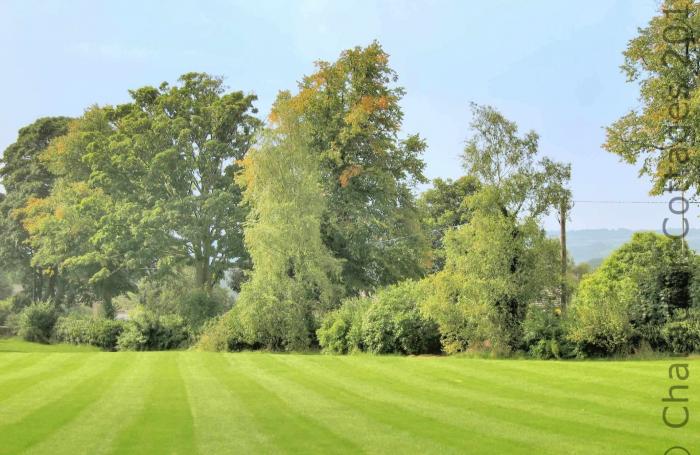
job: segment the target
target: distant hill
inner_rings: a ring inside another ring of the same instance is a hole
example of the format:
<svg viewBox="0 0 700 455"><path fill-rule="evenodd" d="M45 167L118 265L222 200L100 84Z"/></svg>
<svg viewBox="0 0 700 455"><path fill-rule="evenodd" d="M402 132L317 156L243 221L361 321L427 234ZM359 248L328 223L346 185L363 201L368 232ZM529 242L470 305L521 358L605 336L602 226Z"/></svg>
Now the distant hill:
<svg viewBox="0 0 700 455"><path fill-rule="evenodd" d="M587 229L585 230L572 230L567 232L567 246L571 255L577 263L582 262L588 262L592 265L596 266L614 250L631 239L633 232L639 232L627 229ZM690 229L686 239L690 247L700 252L700 229ZM558 237L558 231L548 231L547 234L552 237ZM656 232L661 233L661 229Z"/></svg>

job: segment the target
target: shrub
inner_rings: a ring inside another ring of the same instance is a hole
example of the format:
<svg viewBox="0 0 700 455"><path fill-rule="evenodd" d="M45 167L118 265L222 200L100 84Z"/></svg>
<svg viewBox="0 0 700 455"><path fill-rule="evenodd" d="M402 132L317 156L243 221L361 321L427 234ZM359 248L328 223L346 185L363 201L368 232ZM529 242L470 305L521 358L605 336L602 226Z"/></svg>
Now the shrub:
<svg viewBox="0 0 700 455"><path fill-rule="evenodd" d="M149 312L145 312L137 315L127 323L125 328L118 338L116 347L120 350L165 350L182 348L192 340L192 333L184 319L178 315L155 315Z"/></svg>
<svg viewBox="0 0 700 455"><path fill-rule="evenodd" d="M218 352L225 351L238 351L249 348L255 347L248 342L244 333L243 328L237 314L233 310L225 314L206 322L202 329L202 333L198 341L197 346L197 350Z"/></svg>
<svg viewBox="0 0 700 455"><path fill-rule="evenodd" d="M565 337L566 334L562 322L561 313L559 309L547 304L543 305L531 305L529 309L523 324L524 344L529 354L533 357L540 359L548 359L566 357L570 356L572 347Z"/></svg>
<svg viewBox="0 0 700 455"><path fill-rule="evenodd" d="M577 355L582 356L589 356L617 354L626 354L632 349L631 341L633 334L633 330L630 320L630 308L635 300L637 293L635 284L628 278L615 281L598 272L583 279L577 295L572 302L569 314L569 332L566 338L574 343Z"/></svg>
<svg viewBox="0 0 700 455"><path fill-rule="evenodd" d="M203 290L196 290L188 293L178 299L176 303L178 309L177 313L185 318L191 327L195 329L199 329L208 320L222 313L225 306L225 299L218 295L210 294Z"/></svg>
<svg viewBox="0 0 700 455"><path fill-rule="evenodd" d="M0 300L0 326L6 325L6 321L8 316L12 313L13 308L12 303L10 299L6 299L4 300Z"/></svg>
<svg viewBox="0 0 700 455"><path fill-rule="evenodd" d="M101 319L70 316L59 318L54 328L55 340L73 344L87 344L110 350L115 350L117 346L117 341L124 329L126 322L100 318Z"/></svg>
<svg viewBox="0 0 700 455"><path fill-rule="evenodd" d="M440 337L437 325L434 321L422 315L419 309L419 303L425 298L424 283L409 281L386 288L378 293L373 299L366 312L362 322L362 340L366 351L377 354L394 352L408 354L435 353L440 351Z"/></svg>
<svg viewBox="0 0 700 455"><path fill-rule="evenodd" d="M136 324L131 323L127 325L117 339L117 349L120 351L142 351L147 350L148 343L148 339Z"/></svg>
<svg viewBox="0 0 700 455"><path fill-rule="evenodd" d="M17 314L21 313L23 309L29 306L33 303L29 295L25 293L19 293L19 294L12 296L10 300L12 307L12 311Z"/></svg>
<svg viewBox="0 0 700 455"><path fill-rule="evenodd" d="M674 319L666 323L661 330L662 335L668 349L675 354L685 354L700 351L700 312L691 310L684 317L680 314L677 314Z"/></svg>
<svg viewBox="0 0 700 455"><path fill-rule="evenodd" d="M364 346L362 338L362 320L371 300L366 298L354 298L344 301L341 307L327 314L323 319L320 327L317 331L318 341L324 353L345 354L364 350Z"/></svg>
<svg viewBox="0 0 700 455"><path fill-rule="evenodd" d="M57 312L52 302L46 302L37 302L26 307L20 314L18 323L19 327L18 334L27 341L34 341L44 343L48 343L51 337L52 331L57 319Z"/></svg>
<svg viewBox="0 0 700 455"><path fill-rule="evenodd" d="M447 273L443 271L425 280L429 284L431 291L422 307L422 311L438 323L441 339L442 349L446 354L451 354L493 346L493 340L498 332L497 328L493 322L494 314L492 307L487 302L469 298L463 290L468 286L461 277L453 273Z"/></svg>

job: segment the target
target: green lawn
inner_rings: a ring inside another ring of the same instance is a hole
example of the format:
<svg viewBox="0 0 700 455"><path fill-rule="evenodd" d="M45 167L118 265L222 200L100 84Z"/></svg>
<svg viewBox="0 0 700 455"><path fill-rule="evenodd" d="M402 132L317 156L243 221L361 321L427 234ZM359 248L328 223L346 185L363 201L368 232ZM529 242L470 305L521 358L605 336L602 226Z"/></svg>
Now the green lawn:
<svg viewBox="0 0 700 455"><path fill-rule="evenodd" d="M375 357L363 356L279 355L262 353L214 354L191 352L133 353L79 352L29 352L26 342L0 341L0 439L0 454L166 454L369 453L401 455L410 453L501 454L661 454L676 441L696 450L700 443L700 405L698 401L700 360L691 361L690 395L691 425L679 430L666 429L660 418L661 400L673 383L667 378L670 360L613 362L551 362L425 357Z"/></svg>

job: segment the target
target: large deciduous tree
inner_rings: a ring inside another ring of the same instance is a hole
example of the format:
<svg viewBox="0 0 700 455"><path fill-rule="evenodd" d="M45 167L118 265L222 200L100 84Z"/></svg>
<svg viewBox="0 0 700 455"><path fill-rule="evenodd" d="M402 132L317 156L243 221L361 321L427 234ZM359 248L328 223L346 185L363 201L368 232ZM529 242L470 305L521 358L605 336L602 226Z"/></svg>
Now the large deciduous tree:
<svg viewBox="0 0 700 455"><path fill-rule="evenodd" d="M130 92L134 101L121 106L89 109L81 121L82 125L71 140L54 149L48 159L65 180L75 182L84 181L91 188L104 194L115 207L110 213L102 217L92 238L106 254L120 253L125 259L121 265L114 264L100 274L107 276L116 272L114 268L168 270L179 264L189 264L195 268L197 286L210 291L227 270L245 261L246 253L243 244L243 223L246 213L240 206L241 190L234 180L238 162L247 153L260 122L255 118L254 95L246 95L239 91L227 92L221 79L200 73L189 73L182 76L176 85L162 84L158 87L144 87ZM132 235L128 250L119 245L129 231Z"/></svg>
<svg viewBox="0 0 700 455"><path fill-rule="evenodd" d="M395 85L398 75L388 66L388 56L377 42L363 48L358 47L343 52L335 63L317 62L317 72L301 79L298 94L292 96L287 92L281 92L269 118L274 122L279 114L278 107L283 104L296 111L309 133L309 149L321 160L320 171L328 203L323 217L322 232L325 243L337 258L343 259L343 280L349 293L359 293L406 278L422 276L429 261L429 244L422 231L412 191L413 183L425 181L421 154L425 148L425 142L416 135L399 139L403 116L399 103L405 91Z"/></svg>
<svg viewBox="0 0 700 455"><path fill-rule="evenodd" d="M700 27L700 4L689 0L665 0L658 15L652 18L646 27L640 28L638 36L630 41L624 55L624 63L621 68L630 82L637 82L640 90L638 107L632 110L608 127L605 148L633 164L641 162L640 173L651 177L653 183L651 194L660 194L666 189L680 189L695 188L696 192L700 181L700 96L698 89L698 79L700 75L700 47L696 46Z"/></svg>
<svg viewBox="0 0 700 455"><path fill-rule="evenodd" d="M41 269L30 265L35 251L27 241L28 235L22 224L21 214L18 212L30 199L48 197L54 184L55 176L39 158L49 145L52 140L66 133L70 119L65 117L47 117L39 119L20 130L16 141L5 150L0 160L0 181L6 193L0 200L0 256L5 267L19 272L25 289L35 300L54 296L56 279L48 279Z"/></svg>

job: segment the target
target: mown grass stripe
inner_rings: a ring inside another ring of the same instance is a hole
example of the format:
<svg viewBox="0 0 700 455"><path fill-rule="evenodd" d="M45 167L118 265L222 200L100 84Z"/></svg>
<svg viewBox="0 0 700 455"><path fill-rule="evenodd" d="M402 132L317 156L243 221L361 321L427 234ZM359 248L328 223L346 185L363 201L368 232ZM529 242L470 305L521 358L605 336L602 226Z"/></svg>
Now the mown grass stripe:
<svg viewBox="0 0 700 455"><path fill-rule="evenodd" d="M147 358L135 353L120 353L108 355L125 356L130 361L124 367L124 374L107 388L100 398L92 403L66 425L25 452L26 455L40 455L44 454L59 455L101 455L109 452L120 430L129 425L147 407L155 404L146 402L144 392L151 378L156 374L153 370L153 363Z"/></svg>
<svg viewBox="0 0 700 455"><path fill-rule="evenodd" d="M499 375L495 374L490 381L472 381L462 384L460 393L455 393L456 389L448 390L437 381L429 382L427 378L435 378L428 373L410 369L410 360L406 358L404 374L389 374L388 370L377 366L377 362L369 362L357 363L345 373L358 382L360 377L403 394L422 393L430 397L432 405L457 406L474 409L482 415L528 427L531 434L542 440L549 440L551 445L565 451L580 444L582 440L595 440L589 447L590 452L594 450L593 444L598 445L598 450L604 453L623 437L628 441L628 448L643 453L649 445L663 443L663 427L657 425L655 435L640 431L634 424L630 425L623 419L613 419L602 416L592 416L582 415L570 401L555 401L545 395L528 394L526 398L494 381ZM420 365L424 370L430 366L425 362Z"/></svg>
<svg viewBox="0 0 700 455"><path fill-rule="evenodd" d="M73 370L84 363L85 359L81 356L64 356L62 361L55 361L51 358L49 362L35 364L30 368L23 369L22 374L13 376L5 380L0 380L0 403L25 390L30 388L35 387L45 381L53 379Z"/></svg>
<svg viewBox="0 0 700 455"><path fill-rule="evenodd" d="M179 358L187 391L191 399L191 408L194 421L195 438L198 449L203 454L213 454L236 453L244 454L263 453L274 453L274 447L270 441L270 437L255 424L254 417L250 411L232 391L220 382L210 370L210 364L218 363L213 359L226 354L206 353L182 353Z"/></svg>
<svg viewBox="0 0 700 455"><path fill-rule="evenodd" d="M328 363L320 368L313 360L313 356L268 356L261 360L261 364L268 361L288 363L298 372L298 382L313 387L316 391L357 409L370 418L390 426L396 431L403 431L438 445L447 446L450 450L463 453L470 453L477 447L487 447L496 443L508 453L531 453L534 448L528 441L518 440L505 422L495 421L506 431L491 431L487 428L483 428L481 417L466 410L460 416L473 426L465 427L463 422L437 415L446 410L441 408L431 413L426 411L423 401L412 397L400 396L394 392L375 385L361 384L351 384L344 380L346 371L336 371L337 364L332 367ZM283 370L279 369L277 373L282 374Z"/></svg>
<svg viewBox="0 0 700 455"><path fill-rule="evenodd" d="M59 399L48 402L18 421L0 426L0 454L16 454L45 439L76 417L82 410L100 398L110 384L114 383L124 371L125 357L114 357L107 361L99 362L103 367L93 374L73 382Z"/></svg>
<svg viewBox="0 0 700 455"><path fill-rule="evenodd" d="M497 401L512 400L518 409L537 409L548 414L553 414L564 420L579 420L584 417L602 428L623 425L638 418L640 414L649 414L653 407L639 400L637 396L628 391L622 393L618 390L613 393L588 393L571 393L572 383L564 381L551 384L543 383L530 375L534 371L523 371L516 375L497 365L492 368L478 368L479 374L475 374L475 369L448 365L438 362L426 362L407 359L403 366L405 373L400 379L404 379L411 385L422 378L425 385L429 380L432 387L440 386L445 393L463 395L475 400L479 400L479 396L469 392L477 391ZM385 372L392 367L384 362L355 362L358 368L370 368ZM639 422L628 425L630 430L637 431ZM540 403L547 403L547 408L543 410ZM586 415L580 415L583 409Z"/></svg>
<svg viewBox="0 0 700 455"><path fill-rule="evenodd" d="M337 434L352 435L354 442L361 448L362 452L379 454L388 453L463 453L457 450L432 439L421 438L406 430L401 430L372 418L358 409L328 394L321 393L317 387L311 387L305 382L299 379L299 375L294 367L281 369L274 366L266 367L261 365L261 358L250 356L237 356L236 361L240 368L245 368L246 373L255 380L265 384L268 390L275 390L278 396L297 412L301 413L325 425Z"/></svg>
<svg viewBox="0 0 700 455"><path fill-rule="evenodd" d="M54 368L57 364L78 357L74 354L54 354L52 357L44 354L36 354L4 370L0 371L0 384L13 380L13 379L25 377L37 370L41 370Z"/></svg>
<svg viewBox="0 0 700 455"><path fill-rule="evenodd" d="M26 389L9 397L0 403L0 424L7 424L21 420L38 408L61 398L64 394L68 393L76 383L80 382L86 377L96 374L109 367L110 362L93 362L95 354L79 355L80 362L74 369L57 374L46 380L39 383L32 383L32 387ZM65 356L56 354L45 354L50 357L65 358Z"/></svg>
<svg viewBox="0 0 700 455"><path fill-rule="evenodd" d="M183 379L180 373L177 361L180 352L149 352L137 354L146 357L153 365L152 373L143 385L145 392L145 402L149 404L140 413L128 426L121 428L109 453L116 454L144 454L193 455L198 453L194 442L193 421Z"/></svg>
<svg viewBox="0 0 700 455"><path fill-rule="evenodd" d="M236 361L238 355L233 354L225 356L213 357L211 362L207 363L209 371L240 400L243 405L251 412L256 426L267 435L274 448L273 453L324 453L362 453L349 437L342 438L332 433L325 427L304 415L297 413L276 395L245 374Z"/></svg>
<svg viewBox="0 0 700 455"><path fill-rule="evenodd" d="M26 363L26 362L30 363L35 362L41 360L41 356L39 356L29 353L4 353L0 352L0 376L10 371L14 371L17 367L22 368L22 365Z"/></svg>

